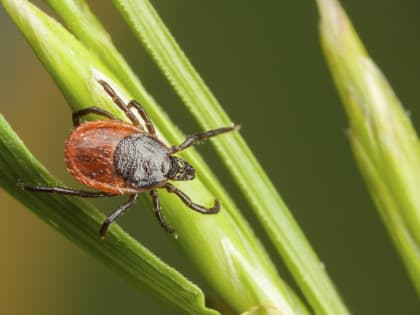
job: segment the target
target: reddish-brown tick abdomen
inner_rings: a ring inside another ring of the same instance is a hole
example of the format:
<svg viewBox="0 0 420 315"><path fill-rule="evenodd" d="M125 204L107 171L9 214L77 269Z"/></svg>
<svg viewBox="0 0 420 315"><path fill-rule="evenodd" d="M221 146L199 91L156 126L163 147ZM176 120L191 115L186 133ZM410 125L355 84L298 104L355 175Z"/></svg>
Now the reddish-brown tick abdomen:
<svg viewBox="0 0 420 315"><path fill-rule="evenodd" d="M113 158L115 150L119 142L125 137L135 134L142 134L144 131L132 125L114 120L106 120L104 121L95 121L83 123L74 130L67 139L65 149L65 158L69 172L78 180L82 183L93 188L106 192L116 194L132 194L140 192L128 184L116 171Z"/></svg>

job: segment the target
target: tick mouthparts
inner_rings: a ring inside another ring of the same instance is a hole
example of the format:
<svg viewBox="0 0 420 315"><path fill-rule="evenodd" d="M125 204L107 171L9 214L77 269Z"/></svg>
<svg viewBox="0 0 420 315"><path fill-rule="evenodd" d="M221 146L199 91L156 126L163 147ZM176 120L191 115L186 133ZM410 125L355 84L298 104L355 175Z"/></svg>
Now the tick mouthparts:
<svg viewBox="0 0 420 315"><path fill-rule="evenodd" d="M192 165L189 164L189 163L182 159L178 157L173 156L171 157L172 161L172 166L167 176L170 179L181 181L191 180L195 178L195 170Z"/></svg>

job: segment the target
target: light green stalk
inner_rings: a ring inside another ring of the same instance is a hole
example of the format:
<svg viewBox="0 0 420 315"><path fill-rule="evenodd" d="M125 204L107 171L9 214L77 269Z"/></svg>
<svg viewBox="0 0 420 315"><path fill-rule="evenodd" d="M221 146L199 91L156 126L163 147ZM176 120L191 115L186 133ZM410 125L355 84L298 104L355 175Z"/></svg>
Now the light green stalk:
<svg viewBox="0 0 420 315"><path fill-rule="evenodd" d="M220 298L238 313L247 311L252 308L270 305L269 309L286 314L307 314L306 309L294 294L280 278L261 245L218 182L194 151L189 149L183 156L193 163L198 173L198 178L188 183L177 183L177 186L187 193L195 202L206 205L212 205L215 198L221 200L223 206L219 215L205 216L192 212L174 196L164 192L159 193L167 220L176 228L179 238L175 243L182 247ZM98 45L86 45L90 36L79 36L83 42L78 41L59 24L25 0L2 0L3 4L63 93L74 110L94 105L102 107L122 118L120 113L98 83L98 78L107 81L125 101L134 97L126 91L133 89L134 93L142 94L138 82L124 83L131 79L127 73L120 73L118 67L121 57L102 58L98 57L109 52L101 50L102 44L112 46L100 25L93 16L74 28L83 28L87 26L86 32L98 33ZM173 135L169 132L176 129L166 116L158 109L148 96L143 95L144 106L150 112L163 138L168 139ZM84 5L84 1L62 1L55 4L64 7L64 14L83 19L84 13L79 8ZM218 142L222 143L234 135L223 135ZM112 224L109 233L118 231L117 224ZM40 195L36 198L44 198L46 203L49 197ZM37 181L46 184L51 182ZM55 195L54 200L61 198ZM157 281L151 277L149 281Z"/></svg>
<svg viewBox="0 0 420 315"><path fill-rule="evenodd" d="M317 0L321 17L320 30L322 43L327 61L349 118L351 128L349 134L352 147L360 169L366 181L368 188L392 239L402 258L414 284L420 295L420 149L417 135L399 100L384 76L368 55L340 4L334 0Z"/></svg>

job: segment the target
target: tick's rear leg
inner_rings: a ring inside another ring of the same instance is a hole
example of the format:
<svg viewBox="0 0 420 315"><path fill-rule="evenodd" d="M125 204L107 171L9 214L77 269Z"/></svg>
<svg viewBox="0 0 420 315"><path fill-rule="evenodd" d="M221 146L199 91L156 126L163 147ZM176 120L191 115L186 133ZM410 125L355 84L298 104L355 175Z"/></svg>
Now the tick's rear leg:
<svg viewBox="0 0 420 315"><path fill-rule="evenodd" d="M158 197L157 191L158 190L154 189L150 191L150 196L151 194L153 204L153 208L155 215L163 229L172 234L176 236L174 228L171 227L166 221L162 213L161 212L160 203Z"/></svg>
<svg viewBox="0 0 420 315"><path fill-rule="evenodd" d="M202 206L192 202L190 198L184 193L170 183L167 183L164 187L166 188L168 192L175 193L184 203L187 206L193 210L203 214L215 214L219 212L220 210L220 204L218 200L215 200L215 203L213 207L209 208Z"/></svg>
<svg viewBox="0 0 420 315"><path fill-rule="evenodd" d="M119 208L114 211L108 216L103 224L100 229L99 233L101 237L104 237L111 223L113 222L119 217L123 214L124 214L126 210L134 204L137 199L138 195L139 194L133 194L135 195L131 195L128 201L120 206Z"/></svg>
<svg viewBox="0 0 420 315"><path fill-rule="evenodd" d="M22 189L34 192L52 193L66 195L81 197L86 198L109 197L115 196L115 194L112 194L104 192L97 192L78 190L61 187L40 186L36 185L31 185L19 182L18 184Z"/></svg>
<svg viewBox="0 0 420 315"><path fill-rule="evenodd" d="M84 116L88 114L95 114L103 116L108 118L112 120L120 120L112 114L105 110L101 108L94 106L92 107L91 107L79 110L80 111L73 112L72 116L73 124L76 127L80 125L80 119Z"/></svg>

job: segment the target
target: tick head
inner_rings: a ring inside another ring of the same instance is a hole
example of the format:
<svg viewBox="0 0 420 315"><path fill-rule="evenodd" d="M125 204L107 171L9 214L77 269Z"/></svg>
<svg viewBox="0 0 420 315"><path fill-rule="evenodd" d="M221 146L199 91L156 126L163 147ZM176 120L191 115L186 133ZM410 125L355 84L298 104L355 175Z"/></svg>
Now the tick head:
<svg viewBox="0 0 420 315"><path fill-rule="evenodd" d="M187 162L179 157L171 156L172 166L167 175L168 179L176 180L178 181L182 181L191 180L195 178L195 170L192 165L191 165Z"/></svg>

